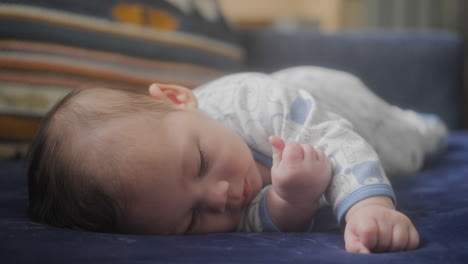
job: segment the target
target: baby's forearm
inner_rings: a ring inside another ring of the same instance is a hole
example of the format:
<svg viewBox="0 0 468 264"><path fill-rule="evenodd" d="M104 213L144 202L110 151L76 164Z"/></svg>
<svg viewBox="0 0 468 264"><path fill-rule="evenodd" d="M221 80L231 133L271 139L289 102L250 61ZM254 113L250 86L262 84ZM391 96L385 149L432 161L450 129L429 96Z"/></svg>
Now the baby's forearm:
<svg viewBox="0 0 468 264"><path fill-rule="evenodd" d="M273 149L272 186L268 191L267 196L267 209L273 222L280 231L306 231L310 225L311 221L319 206L319 201L330 181L332 173L332 166L330 161L326 155L321 151L317 150L310 144L300 144L296 142L290 142L286 143L279 137L273 136L269 139Z"/></svg>
<svg viewBox="0 0 468 264"><path fill-rule="evenodd" d="M267 207L270 217L275 225L280 231L285 232L295 232L306 231L310 225L313 218L318 208L318 202L306 202L296 203L285 200L277 194L274 190L274 188L269 188L267 195Z"/></svg>

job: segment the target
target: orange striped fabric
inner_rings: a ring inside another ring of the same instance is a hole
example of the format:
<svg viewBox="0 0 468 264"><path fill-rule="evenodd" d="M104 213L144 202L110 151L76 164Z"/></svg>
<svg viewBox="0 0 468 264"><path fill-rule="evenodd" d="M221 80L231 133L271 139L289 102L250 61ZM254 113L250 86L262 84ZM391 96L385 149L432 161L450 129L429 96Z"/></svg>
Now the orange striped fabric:
<svg viewBox="0 0 468 264"><path fill-rule="evenodd" d="M33 136L41 119L52 106L70 91L77 88L104 87L115 89L128 89L145 93L148 86L153 82L177 84L193 88L225 74L240 70L243 62L243 50L226 24L220 13L217 20L212 20L214 16L206 10L190 10L171 1L155 1L151 2L135 0L130 3L114 0L101 1L71 0L56 1L52 0L3 0L0 4L0 94L0 159L24 154L27 145ZM211 7L210 11L217 10L216 1L207 0L211 5L205 3L202 7ZM194 0L192 7L197 6Z"/></svg>
<svg viewBox="0 0 468 264"><path fill-rule="evenodd" d="M104 19L50 9L34 6L10 4L4 4L0 6L0 17L27 20L33 22L42 22L59 25L71 28L101 33L117 35L125 37L148 40L153 42L179 46L189 47L203 50L220 55L237 59L241 59L243 55L243 51L238 47L222 42L187 33L162 30L124 23L115 22Z"/></svg>

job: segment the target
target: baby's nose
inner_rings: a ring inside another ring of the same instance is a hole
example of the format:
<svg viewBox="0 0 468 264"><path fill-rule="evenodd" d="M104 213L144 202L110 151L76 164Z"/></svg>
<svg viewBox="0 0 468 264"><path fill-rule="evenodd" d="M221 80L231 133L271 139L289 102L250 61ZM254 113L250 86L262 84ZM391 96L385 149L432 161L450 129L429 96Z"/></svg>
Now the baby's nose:
<svg viewBox="0 0 468 264"><path fill-rule="evenodd" d="M229 183L226 181L219 181L212 185L207 191L205 197L205 203L204 203L207 208L208 209L214 212L223 213L225 210L228 197Z"/></svg>

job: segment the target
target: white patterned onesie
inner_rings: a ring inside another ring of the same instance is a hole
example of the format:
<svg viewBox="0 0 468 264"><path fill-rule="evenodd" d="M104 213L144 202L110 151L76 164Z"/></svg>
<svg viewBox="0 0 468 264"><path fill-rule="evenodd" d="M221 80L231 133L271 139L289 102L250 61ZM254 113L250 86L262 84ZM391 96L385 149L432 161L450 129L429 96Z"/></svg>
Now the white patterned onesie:
<svg viewBox="0 0 468 264"><path fill-rule="evenodd" d="M272 151L268 139L272 135L281 137L285 142L293 141L315 145L322 150L333 162L333 174L331 182L325 193L326 200L332 206L339 223L350 207L366 198L378 195L389 196L395 201L394 193L386 174L410 174L420 169L426 156L437 151L446 137L446 127L435 118L426 117L411 111L392 106L377 97L358 79L348 73L317 67L294 67L271 74L255 73L239 73L226 76L199 87L194 92L199 101L200 109L238 134L249 146L255 159L270 168L272 163ZM256 197L244 212L238 231L245 232L279 231L272 222L267 210L265 197L269 186L266 186Z"/></svg>

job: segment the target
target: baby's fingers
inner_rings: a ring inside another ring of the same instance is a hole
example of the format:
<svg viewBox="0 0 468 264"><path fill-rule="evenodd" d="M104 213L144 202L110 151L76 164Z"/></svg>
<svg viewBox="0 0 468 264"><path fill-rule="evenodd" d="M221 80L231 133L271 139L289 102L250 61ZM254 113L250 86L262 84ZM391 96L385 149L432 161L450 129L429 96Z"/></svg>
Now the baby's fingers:
<svg viewBox="0 0 468 264"><path fill-rule="evenodd" d="M345 234L345 247L347 252L354 253L370 254L371 253L369 249L364 246L359 239L359 238L357 235L353 234Z"/></svg>
<svg viewBox="0 0 468 264"><path fill-rule="evenodd" d="M303 144L301 145L302 147L304 152L304 156L310 160L316 161L320 160L321 156L323 159L323 155L320 155L318 151L311 145L307 144Z"/></svg>
<svg viewBox="0 0 468 264"><path fill-rule="evenodd" d="M396 225L393 230L392 243L392 245L389 251L400 251L416 249L419 245L419 237L418 233L414 227L413 225L409 226L401 225Z"/></svg>
<svg viewBox="0 0 468 264"><path fill-rule="evenodd" d="M358 228L357 232L356 232L359 237L360 240L363 248L360 253L369 253L374 250L377 245L378 245L379 237L379 227L376 221L372 218L368 218L366 219L362 219L362 221L358 223Z"/></svg>
<svg viewBox="0 0 468 264"><path fill-rule="evenodd" d="M346 251L352 253L371 253L369 252L364 252L367 250L366 249L362 244L360 240L358 235L357 234L356 235L354 230L350 230L349 226L347 226L344 236L345 244Z"/></svg>
<svg viewBox="0 0 468 264"><path fill-rule="evenodd" d="M419 235L416 229L412 224L410 227L410 236L408 245L406 249L409 250L417 249L419 246L420 240Z"/></svg>
<svg viewBox="0 0 468 264"><path fill-rule="evenodd" d="M298 166L298 162L302 162L304 158L304 151L301 145L296 142L288 142L285 146L283 151L281 155L282 166L284 166L288 168Z"/></svg>
<svg viewBox="0 0 468 264"><path fill-rule="evenodd" d="M282 151L284 150L285 144L283 140L279 137L275 136L270 136L269 139L269 141L272 147L272 151L273 167L277 167L279 163L282 159Z"/></svg>
<svg viewBox="0 0 468 264"><path fill-rule="evenodd" d="M360 221L353 225L354 224L349 223L347 226L345 232L345 239L346 249L348 252L359 253L363 253L367 254L371 252L376 246L378 241L378 227L376 222L372 219L361 218Z"/></svg>
<svg viewBox="0 0 468 264"><path fill-rule="evenodd" d="M393 228L392 243L392 244L390 248L390 251L402 251L406 249L409 245L410 237L410 235L406 227L405 227L401 225L397 225Z"/></svg>

